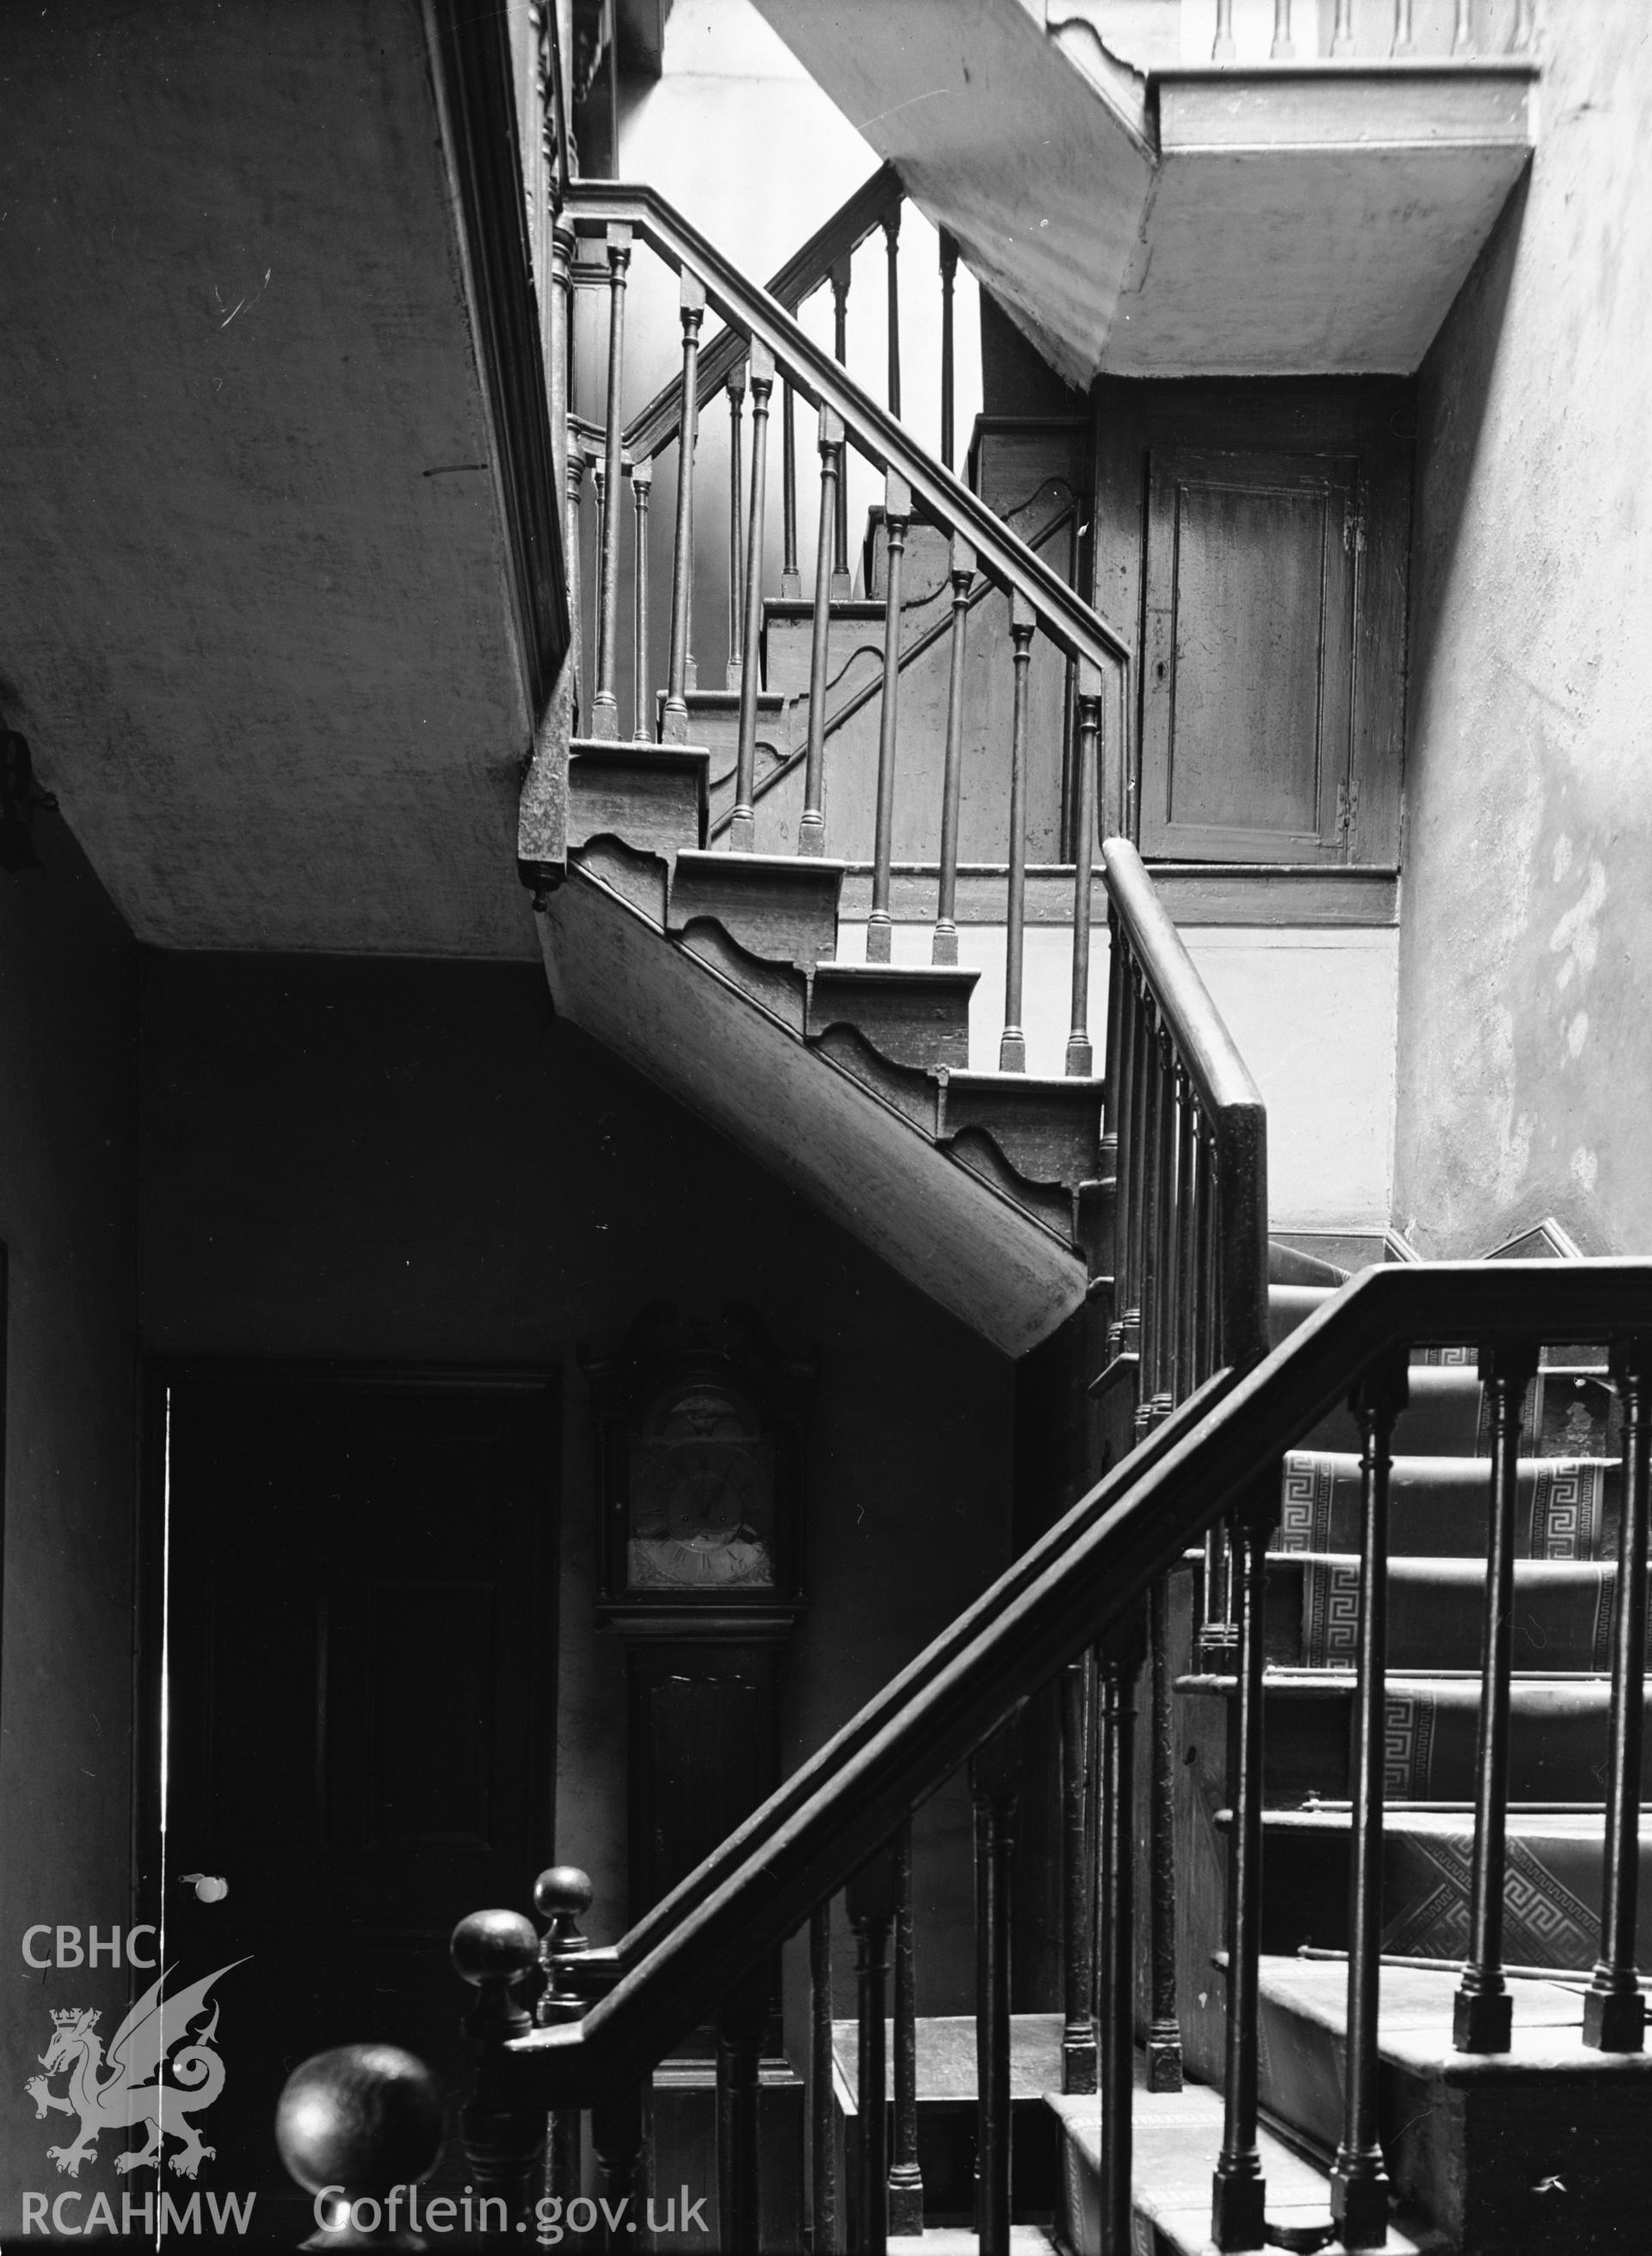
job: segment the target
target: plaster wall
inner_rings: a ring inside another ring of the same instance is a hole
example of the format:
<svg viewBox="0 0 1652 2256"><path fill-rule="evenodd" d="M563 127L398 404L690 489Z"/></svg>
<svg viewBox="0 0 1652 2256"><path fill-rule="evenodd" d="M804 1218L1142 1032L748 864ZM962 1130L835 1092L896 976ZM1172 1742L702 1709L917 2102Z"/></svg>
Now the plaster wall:
<svg viewBox="0 0 1652 2256"><path fill-rule="evenodd" d="M577 1351L616 1344L642 1306L662 1298L711 1315L731 1298L749 1303L780 1340L821 1358L804 1506L808 1609L789 1649L780 1736L788 1766L821 1742L998 1571L1008 1557L1013 1370L700 1123L552 1014L541 973L512 968L293 958L152 956L145 970L145 1342L167 1352L447 1363L523 1362L561 1369L564 1387L558 1837L543 1850L591 1871L597 1898L588 1932L610 1940L625 1926L625 1669L618 1641L597 1630L591 1420ZM968 1796L950 1788L918 1819L918 1889L928 1942L922 1978L926 2011L962 2011L971 1992Z"/></svg>
<svg viewBox="0 0 1652 2256"><path fill-rule="evenodd" d="M1645 168L1646 122L1652 114L1652 25L1636 0L1592 0L1549 16L1539 144L1532 166L1422 370L1416 460L1407 863L1401 927L1395 1219L1425 1253L1481 1251L1552 1212L1589 1251L1644 1251L1652 1243L1652 1188L1645 1124L1652 1107L1648 965L1652 960L1652 789L1648 781L1648 714L1652 711L1652 545L1646 438L1652 419L1652 194Z"/></svg>
<svg viewBox="0 0 1652 2256"><path fill-rule="evenodd" d="M127 930L62 820L41 815L33 827L43 871L0 875L0 1240L9 1257L10 1308L4 1339L4 1584L0 1682L0 2234L9 2242L20 2220L20 2193L60 2183L45 2150L61 2137L61 2117L40 2123L22 2091L52 2034L49 2011L74 2005L120 2019L129 1977L107 1963L108 1935L132 1921L130 1781L133 1530L137 952ZM105 1957L96 1969L37 1970L23 1963L24 1932L37 1922L101 1929Z"/></svg>
<svg viewBox="0 0 1652 2256"><path fill-rule="evenodd" d="M1263 1096L1268 1117L1270 1224L1278 1230L1379 1230L1388 1222L1394 1096L1398 934L1392 929L1188 927L1182 936ZM1030 925L1025 933L1023 1010L1029 1073L1061 1076L1071 1016L1071 938L1061 927ZM981 970L970 1008L971 1065L974 1070L996 1070L1005 1004L1006 927L972 923L959 927L959 962ZM1105 926L1091 928L1089 1021L1098 1072L1104 1061L1108 954ZM893 960L918 963L929 962L930 927L903 923L893 929ZM840 927L839 955L864 961L865 927Z"/></svg>

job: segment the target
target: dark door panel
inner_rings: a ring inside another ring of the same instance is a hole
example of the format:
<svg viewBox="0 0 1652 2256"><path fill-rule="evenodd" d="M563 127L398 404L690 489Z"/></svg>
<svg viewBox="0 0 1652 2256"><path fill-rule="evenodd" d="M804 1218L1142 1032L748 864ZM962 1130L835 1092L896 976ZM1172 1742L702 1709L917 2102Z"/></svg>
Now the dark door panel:
<svg viewBox="0 0 1652 2256"><path fill-rule="evenodd" d="M214 1990L224 2086L201 2127L214 2151L201 2185L259 2193L259 2220L285 2231L296 2191L282 2176L271 2135L276 2096L292 2066L336 2043L377 2039L403 2044L424 2056L457 2097L466 2075L458 2030L466 1995L447 1965L446 1939L459 1916L490 1905L527 1907L533 1877L553 1852L556 1399L546 1383L326 1382L251 1373L180 1377L169 1390L165 1951L175 1986L237 1961ZM208 1902L187 1875L224 1879L228 1893Z"/></svg>

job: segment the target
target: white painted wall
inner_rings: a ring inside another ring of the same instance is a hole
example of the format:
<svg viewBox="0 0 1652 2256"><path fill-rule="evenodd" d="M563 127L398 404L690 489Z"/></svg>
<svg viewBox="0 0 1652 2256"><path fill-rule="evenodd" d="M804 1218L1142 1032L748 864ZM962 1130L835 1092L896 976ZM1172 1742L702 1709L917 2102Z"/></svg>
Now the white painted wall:
<svg viewBox="0 0 1652 2256"><path fill-rule="evenodd" d="M1396 930L1190 927L1183 939L1268 1106L1270 1224L1278 1230L1380 1230L1389 1223L1395 1084L1398 939ZM1068 931L1034 926L1026 931L1023 1004L1029 1073L1063 1074L1070 1019L1072 943ZM971 1068L996 1070L1004 1007L1006 928L976 925L959 930L959 960L982 971L971 1006ZM1098 1070L1103 1061L1108 952L1105 930L1091 934L1091 1025ZM929 962L930 927L903 923L893 929L893 961L917 963ZM865 927L840 926L839 955L864 961Z"/></svg>

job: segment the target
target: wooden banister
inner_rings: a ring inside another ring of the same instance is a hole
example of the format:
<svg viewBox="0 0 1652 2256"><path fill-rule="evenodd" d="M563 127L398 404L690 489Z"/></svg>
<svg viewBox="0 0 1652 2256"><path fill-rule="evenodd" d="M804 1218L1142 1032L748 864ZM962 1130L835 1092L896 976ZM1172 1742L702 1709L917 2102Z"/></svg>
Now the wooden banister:
<svg viewBox="0 0 1652 2256"><path fill-rule="evenodd" d="M896 167L886 162L784 263L766 286L766 293L791 314L811 293L830 279L832 269L882 225L889 213L899 208L904 193ZM625 433L625 447L635 460L651 458L676 439L681 408L681 384L675 381L665 387L638 413ZM744 339L727 328L710 339L700 358L695 399L702 408L719 390L745 350Z"/></svg>
<svg viewBox="0 0 1652 2256"><path fill-rule="evenodd" d="M579 2025L529 2033L501 2048L519 2105L533 2109L583 2104L630 2089L717 2001L747 1967L792 1934L1015 1707L1085 1647L1126 1621L1160 1573L1255 1488L1260 1476L1355 1386L1416 1341L1605 1340L1652 1329L1652 1260L1419 1264L1371 1269L1344 1288L1246 1376L1223 1374L1085 1498L744 1828L712 1864L714 1886L686 1884L647 1922L652 1946Z"/></svg>
<svg viewBox="0 0 1652 2256"><path fill-rule="evenodd" d="M1069 656L1099 666L1120 683L1133 658L1132 643L1092 610L1054 569L1025 546L992 511L921 446L804 332L774 298L751 283L663 198L649 187L595 181L572 184L566 209L577 234L604 234L610 227L628 227L675 271L688 268L703 282L709 302L746 343L761 342L801 395L841 417L849 441L882 473L900 477L910 490L916 513L946 531L962 533L975 549L978 566L997 585L1029 603L1042 631ZM702 372L712 349L702 355Z"/></svg>

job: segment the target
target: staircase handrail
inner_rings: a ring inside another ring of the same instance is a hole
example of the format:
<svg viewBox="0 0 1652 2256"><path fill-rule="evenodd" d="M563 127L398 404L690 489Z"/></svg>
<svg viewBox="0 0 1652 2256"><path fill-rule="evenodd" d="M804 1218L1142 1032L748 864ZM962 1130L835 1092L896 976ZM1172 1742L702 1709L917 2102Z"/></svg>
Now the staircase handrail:
<svg viewBox="0 0 1652 2256"><path fill-rule="evenodd" d="M1074 1507L1027 1561L1016 1562L969 1611L970 1634L947 1631L910 1668L898 1708L880 1694L873 1728L850 1726L810 1768L818 1782L802 1799L786 1788L745 1829L745 1854L580 2020L511 2039L492 2055L494 2099L526 2111L585 2107L634 2089L673 2045L710 2013L745 1972L780 1945L1006 1718L1085 1647L1129 1630L1152 1583L1226 1514L1270 1517L1277 1511L1280 1461L1303 1433L1416 1343L1518 1343L1538 1337L1582 1343L1652 1331L1652 1259L1616 1258L1578 1262L1425 1263L1373 1268L1351 1280L1256 1366L1177 1419L1167 1445L1134 1456ZM784 1798L784 1821L764 1822Z"/></svg>
<svg viewBox="0 0 1652 2256"><path fill-rule="evenodd" d="M1046 634L1080 665L1118 678L1120 712L1133 645L1007 529L987 505L907 433L896 419L876 403L767 292L749 281L666 199L646 186L596 181L571 183L564 213L577 232L594 233L611 226L631 228L671 269L690 271L704 287L708 300L730 327L765 347L796 391L839 418L850 440L877 468L902 480L926 519L970 542L980 567L1006 592L1025 601Z"/></svg>
<svg viewBox="0 0 1652 2256"><path fill-rule="evenodd" d="M1246 1370L1266 1352L1267 1345L1267 1206L1266 1110L1260 1093L1133 845L1115 836L1102 843L1112 928L1107 1100L1108 1125L1118 1157L1118 1203L1121 1214L1156 1205L1164 1210L1169 1261L1140 1277L1119 1278L1115 1315L1133 1305L1151 1331L1152 1308L1142 1308L1143 1296L1161 1301L1157 1370L1144 1371L1147 1398L1176 1399L1206 1359ZM1174 1236L1196 1228L1191 1184L1127 1149L1133 1124L1124 1117L1132 1074L1119 1050L1129 1039L1136 998L1123 991L1133 965L1140 976L1169 1054L1159 1068L1168 1112L1183 1107L1204 1124L1219 1204L1211 1243L1214 1341L1206 1354L1196 1354L1191 1311L1178 1305L1181 1273ZM1178 1342L1183 1360L1196 1363L1192 1374L1177 1365Z"/></svg>
<svg viewBox="0 0 1652 2256"><path fill-rule="evenodd" d="M790 314L830 276L838 261L852 253L904 199L904 190L896 166L886 162L854 191L822 226L785 261L765 286L767 293ZM633 461L651 460L676 439L681 427L682 390L674 377L632 419L625 434L624 447ZM726 328L711 339L700 353L695 391L700 410L715 398L747 350L746 340Z"/></svg>

